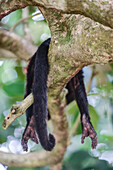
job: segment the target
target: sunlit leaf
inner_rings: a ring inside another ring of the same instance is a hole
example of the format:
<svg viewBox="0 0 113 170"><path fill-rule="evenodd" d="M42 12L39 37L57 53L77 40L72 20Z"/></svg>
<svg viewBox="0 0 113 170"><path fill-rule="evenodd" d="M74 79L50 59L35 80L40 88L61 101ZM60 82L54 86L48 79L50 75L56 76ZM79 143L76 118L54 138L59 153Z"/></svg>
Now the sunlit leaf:
<svg viewBox="0 0 113 170"><path fill-rule="evenodd" d="M95 129L96 129L99 118L99 116L95 109L92 105L89 105L89 113L91 120L92 123Z"/></svg>
<svg viewBox="0 0 113 170"><path fill-rule="evenodd" d="M18 81L15 81L8 83L5 85L4 85L3 89L7 94L9 96L13 97L20 96L24 94L24 82L22 81L16 80Z"/></svg>

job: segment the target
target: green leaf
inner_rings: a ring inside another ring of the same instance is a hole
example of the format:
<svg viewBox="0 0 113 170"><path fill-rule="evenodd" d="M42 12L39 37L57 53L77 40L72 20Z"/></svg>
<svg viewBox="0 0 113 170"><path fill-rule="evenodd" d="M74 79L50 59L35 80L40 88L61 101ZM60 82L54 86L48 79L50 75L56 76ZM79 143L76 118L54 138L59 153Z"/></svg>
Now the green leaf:
<svg viewBox="0 0 113 170"><path fill-rule="evenodd" d="M113 93L113 85L111 82L107 82L106 84L98 87L100 93L104 92L108 93L112 93L111 92Z"/></svg>
<svg viewBox="0 0 113 170"><path fill-rule="evenodd" d="M75 99L74 101L67 105L66 108L66 112L71 115L76 114L80 111L79 110L77 106Z"/></svg>
<svg viewBox="0 0 113 170"><path fill-rule="evenodd" d="M3 90L7 93L8 96L13 97L22 96L24 93L24 82L19 80L17 80L6 84L3 86Z"/></svg>
<svg viewBox="0 0 113 170"><path fill-rule="evenodd" d="M89 105L89 113L91 120L92 123L94 127L94 129L96 129L98 121L99 121L99 116L95 109L92 105Z"/></svg>
<svg viewBox="0 0 113 170"><path fill-rule="evenodd" d="M63 169L61 170L92 170L90 169L98 170L102 169L103 170L109 170L113 169L112 166L111 166L106 162L108 161L100 160L99 160L91 156L88 152L84 151L78 151L76 152L75 152L71 154L70 153L70 157L69 155L68 158L64 160L63 165Z"/></svg>

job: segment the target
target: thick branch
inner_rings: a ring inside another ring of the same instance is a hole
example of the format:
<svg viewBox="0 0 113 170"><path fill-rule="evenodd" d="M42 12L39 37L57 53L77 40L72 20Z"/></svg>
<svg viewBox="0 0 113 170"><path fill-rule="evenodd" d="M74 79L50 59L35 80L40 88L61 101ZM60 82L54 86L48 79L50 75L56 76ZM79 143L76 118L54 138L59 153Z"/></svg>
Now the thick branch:
<svg viewBox="0 0 113 170"><path fill-rule="evenodd" d="M16 10L22 8L26 7L26 6L29 4L22 1L24 0L0 0L0 20L7 15Z"/></svg>
<svg viewBox="0 0 113 170"><path fill-rule="evenodd" d="M83 15L91 18L96 21L101 23L112 28L113 28L113 0L106 0L105 2L102 0L93 1L85 0L66 0L68 1L60 0L54 0L54 3L53 0L34 0L30 1L26 0L17 0L19 1L13 0L0 0L0 19L11 12L17 9L22 8L28 5L37 5L38 7L42 6L46 8L48 8L55 9L64 13L82 14ZM54 20L53 21L54 23Z"/></svg>
<svg viewBox="0 0 113 170"><path fill-rule="evenodd" d="M64 86L70 79L70 78L76 74L76 71L80 70L82 67L91 64L96 64L96 63L100 64L105 64L113 61L113 30L98 23L96 23L92 20L82 16L78 15L62 14L59 12L54 12L46 9L40 8L48 23L49 27L51 31L52 37L49 54L49 61L51 69L50 69L48 86L49 85L50 92L55 93L53 92L59 91L59 93ZM54 20L54 22L51 21Z"/></svg>
<svg viewBox="0 0 113 170"><path fill-rule="evenodd" d="M11 58L17 57L24 60L28 60L35 52L37 48L28 41L22 38L15 34L5 30L1 29L0 30L0 53L1 51L0 56L0 58L9 58L9 56L13 56Z"/></svg>
<svg viewBox="0 0 113 170"><path fill-rule="evenodd" d="M0 152L0 163L1 163L10 167L10 166L13 167L37 167L53 164L59 162L61 158L59 155L61 153L61 148L58 144L57 147L53 150L55 151L49 152L44 152L46 151L40 152L31 153L20 155L21 154L16 154L6 153ZM59 156L59 159L58 157Z"/></svg>

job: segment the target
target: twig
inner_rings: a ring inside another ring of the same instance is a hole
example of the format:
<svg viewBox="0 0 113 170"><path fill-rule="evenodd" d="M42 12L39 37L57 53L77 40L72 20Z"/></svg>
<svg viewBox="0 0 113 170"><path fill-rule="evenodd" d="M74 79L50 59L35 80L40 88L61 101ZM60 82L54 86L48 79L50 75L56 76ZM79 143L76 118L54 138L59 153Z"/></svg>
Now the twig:
<svg viewBox="0 0 113 170"><path fill-rule="evenodd" d="M80 113L79 113L76 120L74 125L73 126L71 133L71 136L75 135L77 130L80 123Z"/></svg>
<svg viewBox="0 0 113 170"><path fill-rule="evenodd" d="M29 28L29 20L25 20L25 22L23 22L24 38L26 39L33 43L32 40L31 32ZM22 9L22 18L24 18L24 19L28 17L29 17L29 7L25 7L27 8Z"/></svg>
<svg viewBox="0 0 113 170"><path fill-rule="evenodd" d="M29 19L35 16L40 15L40 13L39 13L32 15L25 18L20 19L15 25L11 27L10 32L14 32L15 29L21 22L25 22L24 21Z"/></svg>
<svg viewBox="0 0 113 170"><path fill-rule="evenodd" d="M87 96L89 92L90 91L93 78L97 75L96 67L94 65L92 68L92 73L89 81L87 87L87 91L86 89L87 92Z"/></svg>
<svg viewBox="0 0 113 170"><path fill-rule="evenodd" d="M26 110L33 102L33 97L32 93L26 97L21 103L13 105L10 111L6 117L5 118L2 125L3 129L7 129L8 128L10 124L12 124L13 121L18 117L19 117L24 114Z"/></svg>

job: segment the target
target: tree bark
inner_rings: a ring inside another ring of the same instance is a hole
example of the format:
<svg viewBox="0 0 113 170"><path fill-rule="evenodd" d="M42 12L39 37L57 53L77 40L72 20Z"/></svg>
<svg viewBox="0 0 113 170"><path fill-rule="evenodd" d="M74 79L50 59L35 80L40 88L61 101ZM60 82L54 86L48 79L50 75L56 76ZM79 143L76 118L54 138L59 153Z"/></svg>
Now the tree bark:
<svg viewBox="0 0 113 170"><path fill-rule="evenodd" d="M47 21L52 34L49 54L49 58L50 68L48 85L50 90L49 89L49 94L54 92L59 91L58 94L60 93L62 89L67 83L82 67L93 64L105 64L113 61L113 31L112 29L95 22L92 20L88 18L84 17L80 15L62 14L61 12L49 10L41 7L40 9Z"/></svg>
<svg viewBox="0 0 113 170"><path fill-rule="evenodd" d="M0 58L17 58L22 60L26 60L27 61L36 51L37 47L34 46L31 42L20 37L14 33L1 29L0 30Z"/></svg>
<svg viewBox="0 0 113 170"><path fill-rule="evenodd" d="M83 0L73 0L75 1L69 0L66 1L62 0L41 0L4 0L0 0L0 19L1 19L6 15L15 10L20 8L24 8L25 6L32 5L40 7L41 6L51 9L55 9L58 11L65 13L77 14L81 14L92 19L112 28L113 28L113 0L105 0L107 1L99 0L95 1Z"/></svg>

